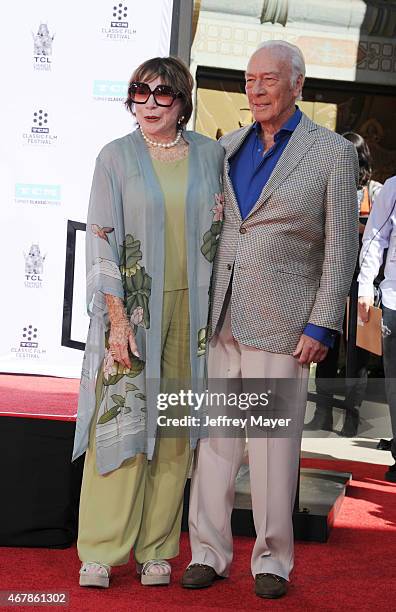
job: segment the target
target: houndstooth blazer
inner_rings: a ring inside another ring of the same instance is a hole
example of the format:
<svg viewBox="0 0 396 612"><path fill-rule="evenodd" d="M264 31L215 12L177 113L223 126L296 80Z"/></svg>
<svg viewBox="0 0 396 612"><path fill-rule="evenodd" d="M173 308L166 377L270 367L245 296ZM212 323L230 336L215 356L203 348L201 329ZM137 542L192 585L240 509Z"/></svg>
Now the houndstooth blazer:
<svg viewBox="0 0 396 612"><path fill-rule="evenodd" d="M229 160L242 144L252 127L246 127L224 136L220 141L226 151L224 171L225 217L214 264L211 300L210 335L216 330L231 277L231 325L234 338L241 343L274 353L292 354L307 323L341 331L345 304L357 258L358 246L358 223L357 190L358 165L355 147L341 136L316 124L303 114L272 174L247 218L242 220L238 204L229 175Z"/></svg>

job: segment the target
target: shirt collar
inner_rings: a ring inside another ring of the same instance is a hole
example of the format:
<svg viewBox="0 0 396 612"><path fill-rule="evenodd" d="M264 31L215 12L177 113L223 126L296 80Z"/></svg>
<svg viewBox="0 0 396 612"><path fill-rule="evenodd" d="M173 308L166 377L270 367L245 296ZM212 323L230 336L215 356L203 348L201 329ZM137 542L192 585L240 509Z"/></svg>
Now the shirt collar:
<svg viewBox="0 0 396 612"><path fill-rule="evenodd" d="M295 130L301 119L302 113L298 106L296 106L295 112L283 125L280 129L275 135L273 140L277 140L280 136L282 132L287 132L291 133ZM257 135L261 134L261 127L260 123L256 122L253 125Z"/></svg>

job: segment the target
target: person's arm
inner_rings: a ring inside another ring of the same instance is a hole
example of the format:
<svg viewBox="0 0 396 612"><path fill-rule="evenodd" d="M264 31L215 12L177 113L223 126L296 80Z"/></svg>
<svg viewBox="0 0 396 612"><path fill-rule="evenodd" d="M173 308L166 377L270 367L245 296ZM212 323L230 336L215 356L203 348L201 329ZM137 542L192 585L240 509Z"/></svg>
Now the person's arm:
<svg viewBox="0 0 396 612"><path fill-rule="evenodd" d="M320 284L308 322L340 331L342 327L346 300L350 287L357 260L358 248L358 212L356 204L356 196L358 173L358 166L356 148L349 142L342 150L335 161L328 181L325 202L325 216L324 257Z"/></svg>
<svg viewBox="0 0 396 612"><path fill-rule="evenodd" d="M87 222L86 241L87 287L87 304L89 316L94 316L94 312L107 312L110 324L109 347L114 360L129 368L131 367L130 359L128 353L128 344L135 355L139 357L134 336L124 305L124 291L120 269L120 261L116 227L115 200L117 191L114 175L111 170L111 158L105 148L97 159L93 178Z"/></svg>
<svg viewBox="0 0 396 612"><path fill-rule="evenodd" d="M305 328L303 333L308 336L320 342L325 346L329 348L333 347L337 336L337 332L331 329L324 327L308 323Z"/></svg>
<svg viewBox="0 0 396 612"><path fill-rule="evenodd" d="M88 314L91 315L93 302L97 302L104 309L104 294L110 294L124 299L124 292L120 270L119 251L116 228L115 201L115 189L113 183L113 175L100 154L96 162L91 191L88 211L86 231L86 262L87 284L87 298Z"/></svg>
<svg viewBox="0 0 396 612"><path fill-rule="evenodd" d="M376 198L365 228L360 256L360 272L358 278L359 288L358 292L359 300L358 304L359 312L359 316L364 323L368 320L369 307L373 304L374 294L373 284L382 263L384 250L389 246L389 239L392 229L392 224L391 213L395 203L396 193L394 182L386 181Z"/></svg>
<svg viewBox="0 0 396 612"><path fill-rule="evenodd" d="M347 143L335 160L328 182L325 199L325 215L324 258L320 283L308 323L318 327L323 327L336 331L341 331L346 301L356 263L358 248L358 212L356 204L356 196L358 177L358 163L356 149L351 143ZM321 342L303 333L293 354L302 363L318 362L324 359L328 348Z"/></svg>
<svg viewBox="0 0 396 612"><path fill-rule="evenodd" d="M372 205L373 205L375 199L379 194L383 186L383 184L377 181L371 180L370 179L368 187L370 200Z"/></svg>
<svg viewBox="0 0 396 612"><path fill-rule="evenodd" d="M319 363L326 358L329 348L333 348L337 332L325 327L308 323L305 328L294 353L293 356L297 358L301 364L314 362L315 363Z"/></svg>

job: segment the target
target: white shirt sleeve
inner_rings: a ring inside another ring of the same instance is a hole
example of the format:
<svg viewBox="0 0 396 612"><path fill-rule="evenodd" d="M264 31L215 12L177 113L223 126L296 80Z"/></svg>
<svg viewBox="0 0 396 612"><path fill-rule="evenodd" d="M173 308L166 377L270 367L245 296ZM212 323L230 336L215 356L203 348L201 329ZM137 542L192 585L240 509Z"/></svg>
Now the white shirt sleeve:
<svg viewBox="0 0 396 612"><path fill-rule="evenodd" d="M360 272L358 278L359 288L358 295L361 296L373 297L373 283L379 271L383 258L384 249L388 248L389 240L392 230L392 212L395 204L396 196L396 182L394 176L385 182L380 192L376 195L374 203L364 231L360 256Z"/></svg>

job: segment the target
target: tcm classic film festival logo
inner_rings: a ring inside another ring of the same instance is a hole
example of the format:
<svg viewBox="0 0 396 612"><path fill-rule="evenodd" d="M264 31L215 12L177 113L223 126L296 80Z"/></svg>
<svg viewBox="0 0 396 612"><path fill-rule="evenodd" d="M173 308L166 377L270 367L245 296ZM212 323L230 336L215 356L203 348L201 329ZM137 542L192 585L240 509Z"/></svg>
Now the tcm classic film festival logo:
<svg viewBox="0 0 396 612"><path fill-rule="evenodd" d="M21 359L25 360L30 359L40 359L40 356L46 353L45 349L40 348L39 341L39 335L38 328L31 324L26 324L22 330L19 345L11 348L11 353L13 353L17 359Z"/></svg>
<svg viewBox="0 0 396 612"><path fill-rule="evenodd" d="M52 47L55 35L50 33L47 23L43 23L41 22L36 33L32 32L33 42L34 45L33 66L35 70L46 71L51 70L52 58Z"/></svg>
<svg viewBox="0 0 396 612"><path fill-rule="evenodd" d="M127 95L128 87L128 83L124 81L96 80L95 79L93 86L93 96L94 100L98 101L113 102L122 102L126 99Z"/></svg>
<svg viewBox="0 0 396 612"><path fill-rule="evenodd" d="M39 109L33 112L33 116L30 131L23 133L23 140L25 145L36 146L46 146L44 147L52 146L57 144L58 137L50 131L49 116L48 112L44 109Z"/></svg>
<svg viewBox="0 0 396 612"><path fill-rule="evenodd" d="M61 203L61 186L59 185L38 184L22 183L16 183L15 188L15 204L26 204L41 207L45 206L60 205Z"/></svg>
<svg viewBox="0 0 396 612"><path fill-rule="evenodd" d="M101 33L104 37L106 39L118 41L128 41L134 38L136 34L136 30L130 27L130 24L128 20L128 5L121 2L115 2L112 6L110 16L110 21L108 26L101 29Z"/></svg>
<svg viewBox="0 0 396 612"><path fill-rule="evenodd" d="M25 280L24 284L26 288L38 289L42 288L44 269L44 263L46 256L41 253L39 244L32 244L28 252L27 253L23 252L25 263Z"/></svg>

